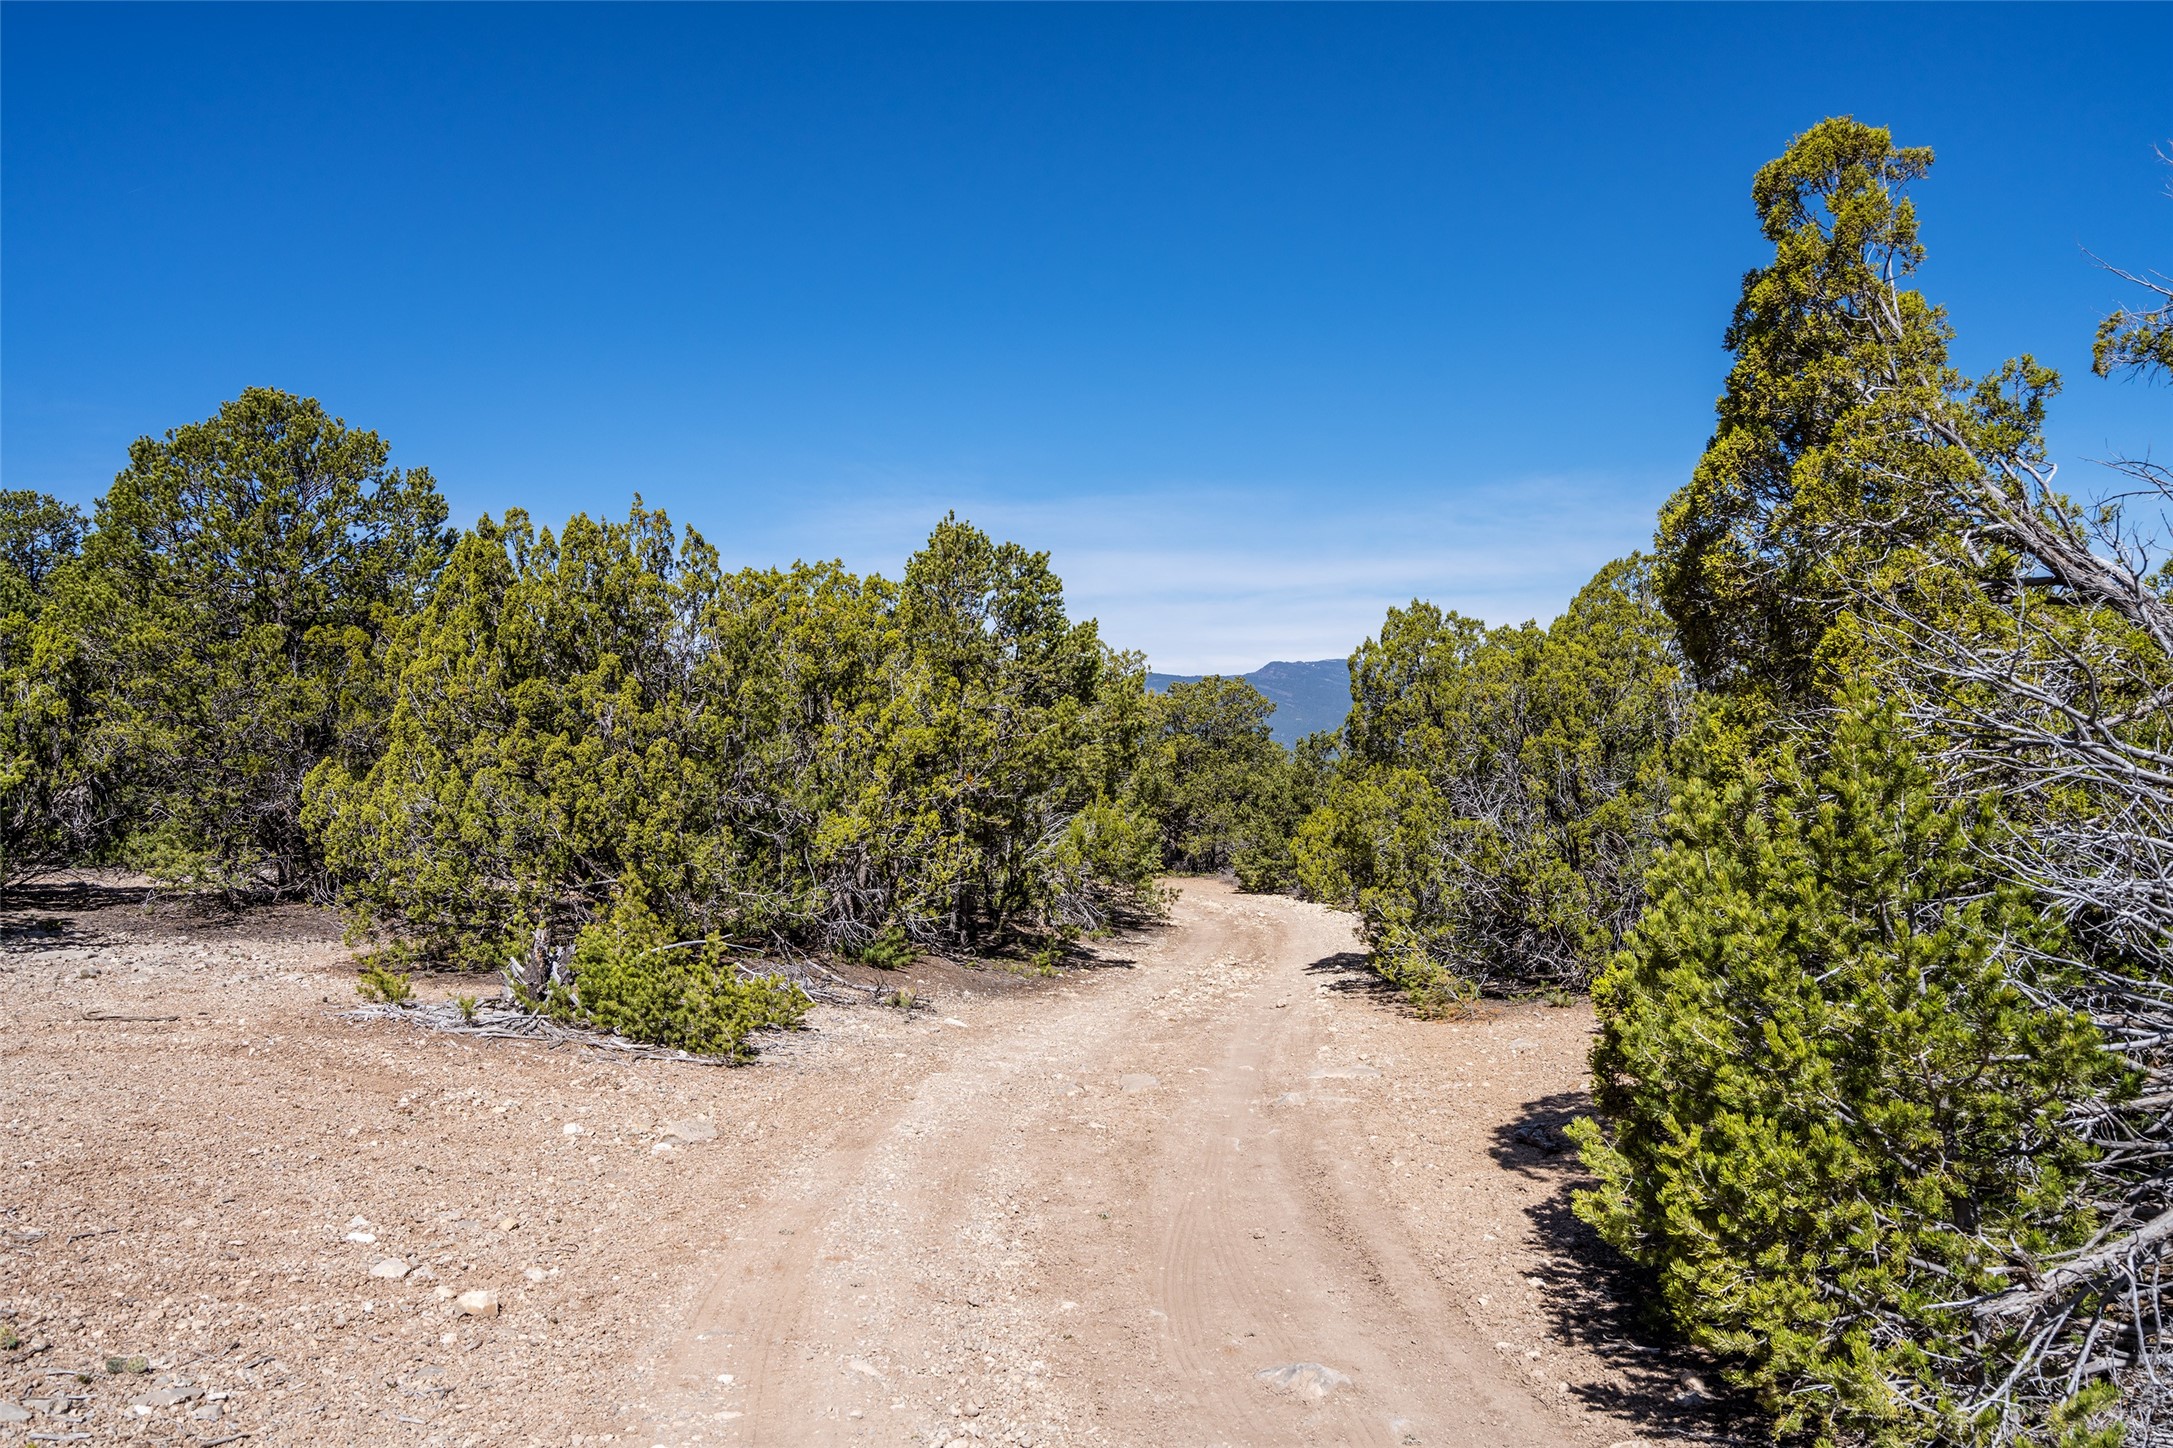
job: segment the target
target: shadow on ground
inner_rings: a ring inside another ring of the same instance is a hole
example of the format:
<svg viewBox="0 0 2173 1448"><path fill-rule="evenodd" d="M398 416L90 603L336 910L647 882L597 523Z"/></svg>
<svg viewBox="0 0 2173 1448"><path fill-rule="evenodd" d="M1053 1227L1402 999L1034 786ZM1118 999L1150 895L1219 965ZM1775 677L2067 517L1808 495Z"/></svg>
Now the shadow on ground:
<svg viewBox="0 0 2173 1448"><path fill-rule="evenodd" d="M1305 974L1314 978L1330 991L1365 997L1389 1005L1401 1006L1405 1004L1403 992L1372 969L1371 956L1363 952L1345 951L1326 956L1305 966Z"/></svg>
<svg viewBox="0 0 2173 1448"><path fill-rule="evenodd" d="M1675 1335L1654 1309L1659 1294L1650 1274L1621 1256L1572 1212L1572 1194L1592 1183L1564 1129L1577 1117L1591 1114L1591 1099L1585 1092L1561 1092L1529 1101L1515 1118L1495 1128L1490 1153L1503 1168L1531 1180L1552 1181L1555 1189L1528 1208L1533 1240L1545 1253L1535 1275L1555 1335L1584 1347L1609 1368L1606 1380L1572 1385L1573 1394L1589 1408L1635 1423L1642 1434L1656 1440L1745 1445L1764 1442L1763 1418L1753 1403L1721 1382L1716 1362Z"/></svg>
<svg viewBox="0 0 2173 1448"><path fill-rule="evenodd" d="M0 915L11 917L33 917L58 914L83 914L124 907L144 907L154 898L150 885L79 878L55 878L13 884L0 894Z"/></svg>

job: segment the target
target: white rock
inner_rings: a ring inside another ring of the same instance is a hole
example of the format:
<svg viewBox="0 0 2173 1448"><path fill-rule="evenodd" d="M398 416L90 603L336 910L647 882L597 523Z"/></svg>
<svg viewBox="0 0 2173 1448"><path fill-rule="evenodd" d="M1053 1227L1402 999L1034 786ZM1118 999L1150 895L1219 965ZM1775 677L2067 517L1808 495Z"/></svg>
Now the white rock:
<svg viewBox="0 0 2173 1448"><path fill-rule="evenodd" d="M1121 1075L1118 1083L1121 1089L1127 1092L1135 1092L1153 1089L1159 1085L1158 1078L1150 1074L1140 1073Z"/></svg>
<svg viewBox="0 0 2173 1448"><path fill-rule="evenodd" d="M1276 1366L1257 1372L1255 1378L1271 1386L1294 1395L1316 1401L1324 1398L1337 1389L1349 1386L1352 1380L1348 1375L1318 1363L1302 1362Z"/></svg>
<svg viewBox="0 0 2173 1448"><path fill-rule="evenodd" d="M370 1245L375 1243L377 1239L374 1234L363 1231L353 1231L346 1234L344 1241L360 1245Z"/></svg>
<svg viewBox="0 0 2173 1448"><path fill-rule="evenodd" d="M715 1140L719 1132L715 1125L706 1119L694 1118L667 1123L662 1128L663 1134L691 1143Z"/></svg>
<svg viewBox="0 0 2173 1448"><path fill-rule="evenodd" d="M562 1134L569 1137L581 1135L584 1129L579 1123L569 1122L561 1126Z"/></svg>
<svg viewBox="0 0 2173 1448"><path fill-rule="evenodd" d="M455 1300L455 1307L460 1314L484 1317L495 1317L501 1311L498 1296L494 1291L472 1290L460 1294Z"/></svg>
<svg viewBox="0 0 2173 1448"><path fill-rule="evenodd" d="M411 1270L408 1264L399 1259L385 1259L375 1264L370 1270L371 1277L397 1281L405 1278Z"/></svg>
<svg viewBox="0 0 2173 1448"><path fill-rule="evenodd" d="M0 1423L17 1424L30 1421L32 1415L29 1410L17 1404L9 1402L0 1402Z"/></svg>

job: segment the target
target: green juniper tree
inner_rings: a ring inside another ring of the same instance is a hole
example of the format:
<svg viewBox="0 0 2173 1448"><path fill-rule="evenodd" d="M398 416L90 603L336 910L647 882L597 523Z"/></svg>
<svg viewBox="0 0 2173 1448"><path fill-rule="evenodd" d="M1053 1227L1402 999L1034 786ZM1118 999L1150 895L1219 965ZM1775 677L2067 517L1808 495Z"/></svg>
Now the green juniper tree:
<svg viewBox="0 0 2173 1448"><path fill-rule="evenodd" d="M1293 795L1291 754L1272 738L1268 720L1275 706L1243 679L1210 676L1173 684L1156 699L1157 741L1141 773L1139 791L1150 799L1160 824L1162 860L1170 870L1211 873L1245 866L1256 879L1269 869L1262 861L1290 831Z"/></svg>
<svg viewBox="0 0 2173 1448"><path fill-rule="evenodd" d="M1123 796L1141 746L1145 703L1138 662L1104 650L1091 623L1070 622L1046 559L947 519L898 584L821 565L723 575L709 546L637 504L624 524L576 517L556 537L517 515L481 524L456 547L433 596L390 649L395 700L383 752L363 771L330 759L310 779L307 822L320 833L358 930L383 932L434 958L469 966L556 960L583 931L638 890L645 911L676 937L777 941L859 952L1088 930L1144 894L1155 867L1153 827Z"/></svg>
<svg viewBox="0 0 2173 1448"><path fill-rule="evenodd" d="M365 759L375 750L387 703L380 647L428 588L443 556L445 507L427 470L392 469L384 441L327 414L314 400L254 387L203 421L133 444L128 464L100 502L80 566L66 571L41 625L87 674L93 751L128 804L127 855L170 883L240 894L311 887L321 878L319 856L301 821L301 781L325 758Z"/></svg>
<svg viewBox="0 0 2173 1448"><path fill-rule="evenodd" d="M1352 655L1353 707L1325 800L1299 828L1294 845L1298 876L1313 896L1357 909L1379 968L1429 1006L1457 999L1478 986L1579 986L1616 945L1638 909L1638 884L1661 803L1661 761L1685 711L1686 688L1670 631L1653 595L1647 562L1634 556L1603 568L1552 626L1493 629L1424 603L1391 612L1379 636Z"/></svg>
<svg viewBox="0 0 2173 1448"><path fill-rule="evenodd" d="M82 671L72 649L39 628L50 596L65 585L61 575L76 564L85 524L78 510L44 494L25 490L0 490L0 888L49 868L97 844L102 808L83 748L84 704Z"/></svg>
<svg viewBox="0 0 2173 1448"><path fill-rule="evenodd" d="M498 965L536 933L564 940L638 878L677 925L699 923L672 903L711 899L721 875L717 840L703 837L704 782L691 762L695 730L684 688L694 622L717 581L713 554L692 535L681 548L667 519L637 505L625 523L599 524L579 515L556 537L514 512L500 525L485 518L456 545L431 597L387 652L395 698L382 752L359 768L340 758L325 759L308 780L306 815L356 920L393 931L436 959L467 966Z"/></svg>
<svg viewBox="0 0 2173 1448"><path fill-rule="evenodd" d="M1636 933L1594 993L1602 1017L1586 1155L1604 1182L1580 1207L1611 1241L1658 1272L1670 1313L1794 1426L1836 1443L2111 1442L2118 1430L2098 1421L2119 1373L2147 1387L2160 1259L2152 1236L2168 1215L2161 1110L2124 1106L2139 1067L2155 1095L2167 1071L2162 893L2167 625L2163 581L2144 578L2115 508L2095 518L2114 535L2094 553L2091 519L2053 490L2041 425L2059 379L2025 356L1970 384L1947 364L1944 318L1903 282L1923 257L1904 187L1930 160L1851 120L1827 120L1760 172L1753 194L1776 259L1748 278L1728 339L1737 356L1708 453L1660 522L1660 589L1708 697L1670 768L1681 782ZM2142 464L2133 477L2163 493L2164 475Z"/></svg>
<svg viewBox="0 0 2173 1448"><path fill-rule="evenodd" d="M1835 117L1810 128L1756 175L1751 198L1775 259L1747 276L1725 339L1735 359L1717 407L1716 429L1689 482L1664 505L1657 532L1655 582L1700 687L1731 695L1756 695L1789 707L1814 699L1832 624L1877 559L1952 526L1936 504L1960 463L1917 431L1913 419L1956 381L1945 360L1951 330L1940 310L1900 284L1923 260L1916 215L1904 188L1929 170L1930 150L1895 146L1888 131Z"/></svg>

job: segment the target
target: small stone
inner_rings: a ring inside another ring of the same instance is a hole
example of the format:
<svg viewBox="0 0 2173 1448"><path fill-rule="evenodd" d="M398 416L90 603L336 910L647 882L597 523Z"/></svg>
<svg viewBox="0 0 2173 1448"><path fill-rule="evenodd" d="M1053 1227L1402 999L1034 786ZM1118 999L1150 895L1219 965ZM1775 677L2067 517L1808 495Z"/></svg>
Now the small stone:
<svg viewBox="0 0 2173 1448"><path fill-rule="evenodd" d="M18 1424L30 1421L32 1414L27 1408L11 1402L0 1402L0 1423Z"/></svg>
<svg viewBox="0 0 2173 1448"><path fill-rule="evenodd" d="M501 1219L498 1224L498 1230L502 1232L509 1232L515 1230L519 1224L516 1218L510 1216Z"/></svg>
<svg viewBox="0 0 2173 1448"><path fill-rule="evenodd" d="M373 1245L377 1240L374 1234L364 1231L352 1231L346 1234L344 1240L350 1243L361 1245Z"/></svg>
<svg viewBox="0 0 2173 1448"><path fill-rule="evenodd" d="M219 1420L223 1415L223 1409L219 1403L207 1403L191 1410L188 1417L196 1420L209 1422Z"/></svg>
<svg viewBox="0 0 2173 1448"><path fill-rule="evenodd" d="M500 1310L499 1298L495 1292L480 1290L473 1290L459 1294L455 1301L456 1310L463 1315L486 1317L496 1317Z"/></svg>
<svg viewBox="0 0 2173 1448"><path fill-rule="evenodd" d="M133 1405L156 1409L176 1406L193 1401L202 1396L202 1389L194 1387L170 1387L153 1391L140 1396Z"/></svg>
<svg viewBox="0 0 2173 1448"><path fill-rule="evenodd" d="M852 1371L880 1381L884 1381L883 1375L874 1367L862 1359L855 1357L848 1362L848 1367Z"/></svg>
<svg viewBox="0 0 2173 1448"><path fill-rule="evenodd" d="M385 1259L375 1264L370 1270L370 1277L396 1281L405 1278L411 1270L408 1264L399 1259Z"/></svg>
<svg viewBox="0 0 2173 1448"><path fill-rule="evenodd" d="M532 1266L524 1269L523 1275L526 1280L532 1283L539 1283L545 1280L547 1274L544 1269Z"/></svg>
<svg viewBox="0 0 2173 1448"><path fill-rule="evenodd" d="M649 1148L650 1154L654 1156L669 1154L675 1150L675 1144L670 1141L658 1141Z"/></svg>
<svg viewBox="0 0 2173 1448"><path fill-rule="evenodd" d="M1311 1400L1322 1400L1337 1389L1349 1386L1352 1380L1348 1375L1318 1363L1300 1362L1268 1368L1255 1373L1256 1378L1272 1387Z"/></svg>
<svg viewBox="0 0 2173 1448"><path fill-rule="evenodd" d="M706 1142L716 1139L718 1131L714 1124L704 1119L695 1118L665 1124L662 1130L664 1134L689 1143Z"/></svg>
<svg viewBox="0 0 2173 1448"><path fill-rule="evenodd" d="M356 1214L347 1225L350 1229L365 1228L371 1225L368 1219Z"/></svg>
<svg viewBox="0 0 2173 1448"><path fill-rule="evenodd" d="M441 1300L449 1300L455 1296L453 1289L443 1284L439 1284L433 1288L434 1295Z"/></svg>
<svg viewBox="0 0 2173 1448"><path fill-rule="evenodd" d="M562 1134L569 1137L577 1136L583 1133L584 1128L578 1123L568 1122L561 1127Z"/></svg>
<svg viewBox="0 0 2173 1448"><path fill-rule="evenodd" d="M1159 1085L1158 1078L1151 1074L1135 1073L1121 1076L1118 1083L1122 1091L1135 1092L1153 1089Z"/></svg>

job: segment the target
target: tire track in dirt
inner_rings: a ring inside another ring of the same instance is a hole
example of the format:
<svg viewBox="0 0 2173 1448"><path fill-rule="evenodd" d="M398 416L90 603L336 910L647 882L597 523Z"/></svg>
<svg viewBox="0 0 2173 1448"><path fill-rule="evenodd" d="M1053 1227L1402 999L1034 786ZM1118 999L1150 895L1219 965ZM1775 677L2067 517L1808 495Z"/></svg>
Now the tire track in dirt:
<svg viewBox="0 0 2173 1448"><path fill-rule="evenodd" d="M907 1100L858 1102L865 1121L820 1157L803 1180L741 1216L732 1254L673 1343L646 1442L680 1444L1014 1443L1058 1445L1557 1444L1581 1439L1455 1312L1360 1152L1368 1122L1355 1092L1371 1068L1340 1054L1336 1000L1307 969L1353 947L1347 919L1308 905L1188 881L1166 929L1123 944L1137 960L1002 1010L991 1006L930 1045L947 1057ZM1258 1379L1264 1368L1315 1361L1349 1378L1322 1398L1280 1391Z"/></svg>

